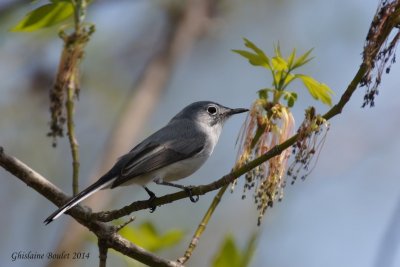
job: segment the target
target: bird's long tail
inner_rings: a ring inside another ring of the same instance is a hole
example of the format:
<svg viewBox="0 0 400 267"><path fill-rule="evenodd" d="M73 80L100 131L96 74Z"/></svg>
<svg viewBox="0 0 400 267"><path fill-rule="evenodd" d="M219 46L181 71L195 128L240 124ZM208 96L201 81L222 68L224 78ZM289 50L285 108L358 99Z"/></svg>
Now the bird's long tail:
<svg viewBox="0 0 400 267"><path fill-rule="evenodd" d="M96 192L110 185L116 179L110 179L105 175L96 182L88 187L78 194L70 199L70 200L49 216L44 222L47 225L67 211L82 201Z"/></svg>

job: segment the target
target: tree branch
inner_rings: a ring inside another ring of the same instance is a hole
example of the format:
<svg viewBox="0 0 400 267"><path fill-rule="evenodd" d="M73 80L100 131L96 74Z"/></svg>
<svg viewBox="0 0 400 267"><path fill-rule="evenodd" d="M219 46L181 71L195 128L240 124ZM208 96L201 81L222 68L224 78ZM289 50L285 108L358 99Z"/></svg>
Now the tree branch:
<svg viewBox="0 0 400 267"><path fill-rule="evenodd" d="M274 147L263 155L237 169L215 181L209 184L205 185L196 186L192 188L192 193L195 195L203 195L207 193L218 189L229 184L242 175L266 161L273 157L278 155L296 142L298 135L296 134L283 143ZM137 201L120 209L116 210L94 213L90 216L94 219L105 222L113 220L129 214L135 211L151 208L154 205L159 206L173 202L190 196L186 191L182 191L174 193L158 197L153 200Z"/></svg>
<svg viewBox="0 0 400 267"><path fill-rule="evenodd" d="M106 267L106 263L107 257L108 248L106 244L107 244L105 240L101 239L98 240L99 254L99 259L100 259L99 263L99 267Z"/></svg>
<svg viewBox="0 0 400 267"><path fill-rule="evenodd" d="M79 168L80 164L79 159L79 145L76 136L75 132L74 117L74 104L75 88L71 85L66 89L68 90L67 95L66 105L67 113L67 133L70 145L71 152L72 158L72 168L73 172L72 179L72 187L73 195L79 194Z"/></svg>
<svg viewBox="0 0 400 267"><path fill-rule="evenodd" d="M75 132L74 117L74 108L75 104L74 101L79 92L78 83L79 85L79 68L80 60L83 55L83 47L80 55L76 61L72 61L76 64L72 67L73 71L72 72L70 78L67 82L67 98L66 102L67 118L67 133L70 145L71 152L72 158L72 167L73 171L72 180L72 187L73 195L79 194L79 169L80 165L79 158L79 147ZM77 36L77 40L81 39L86 39L86 32L82 30L82 24L84 20L86 13L86 0L73 0L74 10L75 33L70 36ZM80 42L75 42L71 44L71 48L68 48L68 39L64 39L65 45L65 49L72 52L79 51Z"/></svg>
<svg viewBox="0 0 400 267"><path fill-rule="evenodd" d="M104 246L108 248L112 248L121 253L137 260L145 264L152 266L176 267L181 265L173 261L165 260L139 247L122 237L116 232L116 228L101 222L91 220L90 214L90 210L77 205L67 213L80 223L94 233L102 243L103 248L99 248L104 250ZM16 158L8 155L4 152L2 147L0 147L0 165L6 170L22 181L27 185L58 206L60 206L69 200L68 196L64 194L61 190L38 173Z"/></svg>
<svg viewBox="0 0 400 267"><path fill-rule="evenodd" d="M186 251L185 250L184 256L180 258L176 261L183 264L188 261L196 247L199 241L200 237L205 230L208 223L212 215L216 209L221 199L229 185L225 185L219 190L217 194L214 198L211 204L203 218L198 226Z"/></svg>
<svg viewBox="0 0 400 267"><path fill-rule="evenodd" d="M0 165L6 170L22 181L27 185L52 202L58 206L60 206L69 199L67 195L66 195L57 187L38 173L31 169L27 165L15 158L7 155L3 152L3 147L0 147Z"/></svg>

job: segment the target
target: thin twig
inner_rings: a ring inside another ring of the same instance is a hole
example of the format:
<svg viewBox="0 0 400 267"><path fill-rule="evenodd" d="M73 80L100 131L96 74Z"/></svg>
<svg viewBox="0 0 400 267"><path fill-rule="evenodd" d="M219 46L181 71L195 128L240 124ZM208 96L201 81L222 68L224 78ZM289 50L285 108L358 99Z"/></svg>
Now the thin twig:
<svg viewBox="0 0 400 267"><path fill-rule="evenodd" d="M75 29L76 33L80 33L81 31L82 25L86 16L86 12L87 2L86 0L73 0L74 8L74 15Z"/></svg>
<svg viewBox="0 0 400 267"><path fill-rule="evenodd" d="M87 36L89 34L82 30L82 25L86 15L86 0L73 0L74 10L75 33L73 33L69 36L63 39L65 43L64 51L66 49L66 55L69 55L72 63L69 68L65 68L69 71L68 79L66 81L67 98L66 103L67 125L67 133L70 145L72 160L72 167L73 171L72 180L72 185L73 195L79 194L79 169L80 165L79 156L79 147L75 132L74 117L75 98L79 92L79 68L80 60L83 55L83 46L88 39ZM63 71L61 68L61 74Z"/></svg>
<svg viewBox="0 0 400 267"><path fill-rule="evenodd" d="M187 249L184 254L185 255L177 260L180 264L184 264L191 256L199 241L200 237L205 230L208 223L213 213L217 207L223 195L228 187L228 185L225 185L219 190L217 194L214 198L211 204L198 227L194 234L190 243Z"/></svg>
<svg viewBox="0 0 400 267"><path fill-rule="evenodd" d="M98 239L99 255L99 267L106 267L107 254L108 250L107 243L104 239L100 238Z"/></svg>
<svg viewBox="0 0 400 267"><path fill-rule="evenodd" d="M68 90L67 98L66 102L67 116L67 133L69 140L71 150L73 171L72 182L73 195L79 194L79 169L80 165L79 156L79 145L76 138L74 120L74 102L75 90L74 86L75 82L73 80L69 85L67 90ZM75 74L72 75L75 76Z"/></svg>
<svg viewBox="0 0 400 267"><path fill-rule="evenodd" d="M129 223L133 222L136 218L137 217L133 216L131 217L125 222L119 225L115 226L115 231L118 232L123 228L129 224Z"/></svg>

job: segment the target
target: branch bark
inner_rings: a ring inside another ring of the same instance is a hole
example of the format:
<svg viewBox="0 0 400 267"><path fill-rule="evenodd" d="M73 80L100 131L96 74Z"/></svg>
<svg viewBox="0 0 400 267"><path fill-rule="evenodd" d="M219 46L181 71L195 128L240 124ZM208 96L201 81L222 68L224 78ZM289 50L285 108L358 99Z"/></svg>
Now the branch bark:
<svg viewBox="0 0 400 267"><path fill-rule="evenodd" d="M104 251L105 248L112 248L123 254L131 257L145 264L152 266L158 266L173 267L180 266L180 264L173 261L163 259L137 246L119 235L114 226L108 225L102 222L96 221L90 219L90 209L87 209L77 205L73 210L67 213L75 218L79 223L95 234L102 243L102 248L99 248ZM22 162L15 158L4 153L3 148L0 146L0 166L15 176L27 185L58 206L60 206L67 201L70 198L57 187L48 180ZM100 256L104 257L104 254Z"/></svg>
<svg viewBox="0 0 400 267"><path fill-rule="evenodd" d="M99 267L106 267L107 254L108 250L107 244L106 240L100 239L98 240L99 254L99 259L100 259L99 263Z"/></svg>
<svg viewBox="0 0 400 267"><path fill-rule="evenodd" d="M225 185L219 190L217 194L214 198L210 206L202 219L191 240L187 249L184 254L184 256L180 257L177 261L182 264L186 263L190 258L197 245L202 234L205 230L207 226L209 221L220 202L225 192L229 185Z"/></svg>
<svg viewBox="0 0 400 267"><path fill-rule="evenodd" d="M73 195L79 194L79 168L80 164L79 157L79 145L76 136L75 132L74 117L74 107L75 105L74 100L75 92L76 88L73 88L71 84L68 90L66 103L67 115L67 133L70 145L71 154L72 158L72 168L73 172L72 179L72 189Z"/></svg>

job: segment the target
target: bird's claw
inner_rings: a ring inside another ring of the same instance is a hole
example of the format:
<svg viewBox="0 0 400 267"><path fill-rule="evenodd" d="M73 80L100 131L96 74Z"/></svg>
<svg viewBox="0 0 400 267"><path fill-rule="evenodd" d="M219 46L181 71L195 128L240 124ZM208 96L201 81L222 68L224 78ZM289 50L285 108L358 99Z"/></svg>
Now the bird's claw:
<svg viewBox="0 0 400 267"><path fill-rule="evenodd" d="M156 210L156 206L154 205L152 205L149 209L150 213L152 213Z"/></svg>
<svg viewBox="0 0 400 267"><path fill-rule="evenodd" d="M195 203L199 200L199 196L197 195L193 195L192 189L194 188L191 186L186 187L184 188L185 192L189 195L189 198L191 202Z"/></svg>
<svg viewBox="0 0 400 267"><path fill-rule="evenodd" d="M150 194L150 196L148 200L150 203L150 208L149 206L150 213L152 213L156 210L157 206L154 203L154 201L156 198L155 194L151 192L153 194Z"/></svg>

